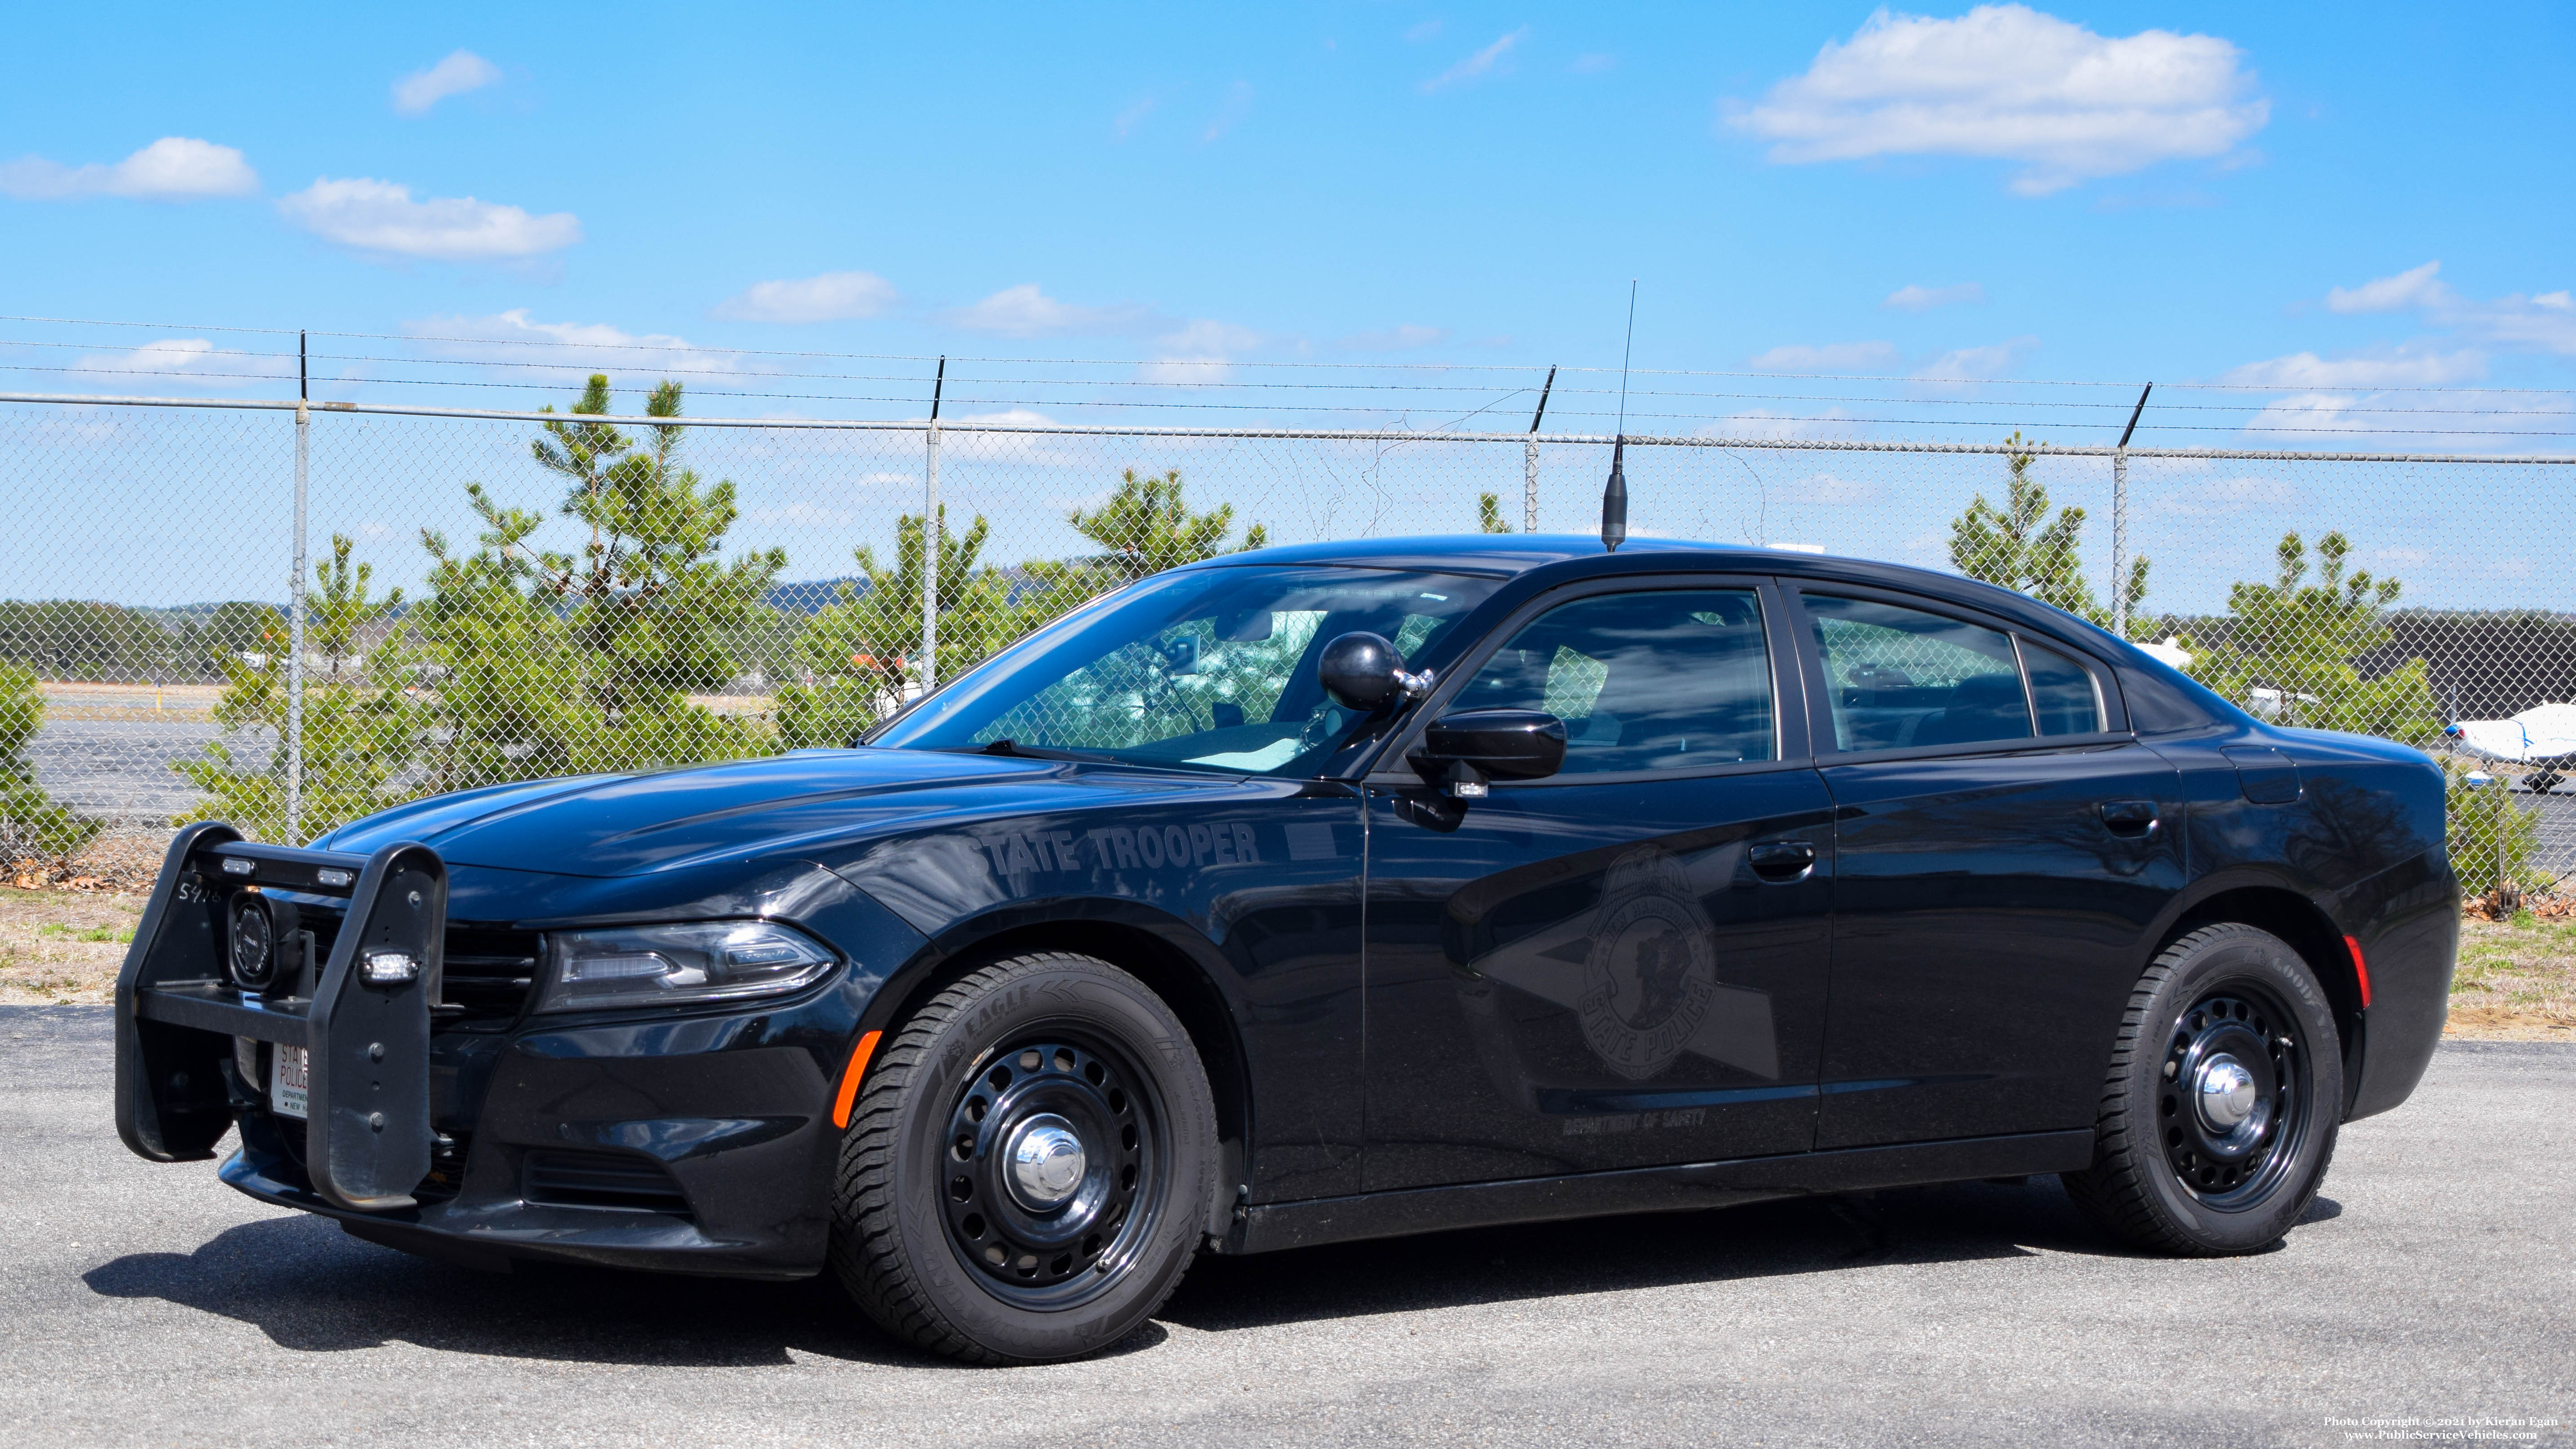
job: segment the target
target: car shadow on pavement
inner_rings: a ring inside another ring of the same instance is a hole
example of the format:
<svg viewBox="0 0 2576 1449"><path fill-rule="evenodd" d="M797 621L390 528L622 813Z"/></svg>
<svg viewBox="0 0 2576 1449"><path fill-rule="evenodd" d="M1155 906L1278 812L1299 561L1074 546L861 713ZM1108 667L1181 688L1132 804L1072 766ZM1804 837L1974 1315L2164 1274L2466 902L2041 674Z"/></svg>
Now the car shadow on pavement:
<svg viewBox="0 0 2576 1449"><path fill-rule="evenodd" d="M858 1362L919 1365L922 1357L873 1328L827 1278L777 1283L630 1272L573 1265L524 1264L505 1274L450 1266L351 1239L329 1220L298 1214L233 1226L190 1252L130 1254L99 1265L82 1276L93 1291L112 1298L160 1300L251 1324L281 1348L311 1352L347 1351L400 1342L431 1349L533 1360L629 1365L723 1367L792 1363L790 1351Z"/></svg>
<svg viewBox="0 0 2576 1449"><path fill-rule="evenodd" d="M1172 1323L1206 1331L1622 1290L1831 1272L1865 1265L2019 1259L2037 1251L2121 1255L2129 1251L2083 1221L2052 1176L2022 1183L1986 1182L1790 1200L1725 1209L1500 1227L1314 1248L1242 1258L1203 1258L1160 1316Z"/></svg>
<svg viewBox="0 0 2576 1449"><path fill-rule="evenodd" d="M401 1342L435 1350L539 1361L706 1367L785 1365L800 1353L859 1363L914 1367L938 1363L874 1329L827 1275L802 1282L764 1283L534 1263L502 1275L449 1266L354 1240L325 1219L297 1214L234 1226L187 1253L131 1253L88 1270L83 1280L102 1297L162 1301L253 1325L283 1350L332 1353ZM1242 1257L1202 1256L1158 1319L1193 1330L1215 1331L1631 1289L1821 1273L1869 1265L2021 1259L2042 1252L2121 1255L2128 1251L2081 1220L2052 1177L2021 1184L1977 1183L1785 1201L1729 1209L1479 1229ZM1152 1347L1168 1335L1153 1322L1108 1351L1118 1355ZM2332 1219L2341 1207L2322 1197L2303 1222Z"/></svg>

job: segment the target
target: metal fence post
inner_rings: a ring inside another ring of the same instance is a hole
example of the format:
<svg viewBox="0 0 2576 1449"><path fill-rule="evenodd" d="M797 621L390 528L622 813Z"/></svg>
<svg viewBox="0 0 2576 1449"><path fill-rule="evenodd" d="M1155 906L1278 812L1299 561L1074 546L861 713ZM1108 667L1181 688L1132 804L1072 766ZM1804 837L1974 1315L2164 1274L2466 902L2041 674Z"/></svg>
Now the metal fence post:
<svg viewBox="0 0 2576 1449"><path fill-rule="evenodd" d="M2113 482L2113 533L2110 583L2112 595L2113 632L2124 641L2129 637L2129 599L2127 591L2128 527L2129 522L2126 451L2153 385L2150 381L2145 384L2112 454Z"/></svg>
<svg viewBox="0 0 2576 1449"><path fill-rule="evenodd" d="M288 845L302 845L300 814L304 762L302 734L305 672L309 411L300 397L295 417L295 460L293 514L293 564L290 584L288 686L286 734L285 825Z"/></svg>
<svg viewBox="0 0 2576 1449"><path fill-rule="evenodd" d="M1551 365L1539 399L1525 445L1524 532L1535 533L1538 527L1539 453L1538 435L1556 369Z"/></svg>
<svg viewBox="0 0 2576 1449"><path fill-rule="evenodd" d="M2113 633L2123 639L2127 639L2129 602L2126 586L2128 523L2127 457L2125 447L2113 453L2112 466L2113 488L2112 499L2111 589L2113 598Z"/></svg>
<svg viewBox="0 0 2576 1449"><path fill-rule="evenodd" d="M936 668L938 597L940 585L942 525L939 494L940 402L944 384L944 355L939 361L934 387L934 398L926 433L925 506L923 527L922 598L923 624L921 686L924 696L936 688Z"/></svg>

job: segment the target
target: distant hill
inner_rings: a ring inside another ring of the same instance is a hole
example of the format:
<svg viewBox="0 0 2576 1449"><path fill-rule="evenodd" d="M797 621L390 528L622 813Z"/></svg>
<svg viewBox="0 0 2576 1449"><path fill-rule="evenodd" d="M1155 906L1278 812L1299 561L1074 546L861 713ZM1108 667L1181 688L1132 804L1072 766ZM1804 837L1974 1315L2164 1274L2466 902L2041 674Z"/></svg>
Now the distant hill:
<svg viewBox="0 0 2576 1449"><path fill-rule="evenodd" d="M830 579L782 582L774 584L764 593L762 601L766 606L789 615L809 617L840 601L840 589L846 583L857 593L865 593L869 585L864 575Z"/></svg>

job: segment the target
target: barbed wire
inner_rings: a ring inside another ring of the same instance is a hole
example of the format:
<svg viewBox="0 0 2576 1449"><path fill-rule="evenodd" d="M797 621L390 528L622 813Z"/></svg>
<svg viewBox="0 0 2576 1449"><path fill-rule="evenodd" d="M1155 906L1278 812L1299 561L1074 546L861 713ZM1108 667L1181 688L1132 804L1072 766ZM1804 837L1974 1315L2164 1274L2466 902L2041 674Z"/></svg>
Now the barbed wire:
<svg viewBox="0 0 2576 1449"><path fill-rule="evenodd" d="M174 332L207 331L463 345L577 349L596 353L663 352L880 361L978 363L1132 368L1185 365L1221 365L1234 368L1378 371L1490 371L1612 374L1621 369L1583 364L1282 360L1170 355L1139 358L1028 357L956 353L900 354L749 348L636 338L613 342L551 338L519 338L191 324L0 314L0 321ZM1634 375L1889 383L1919 386L1987 386L2139 389L2149 380L1943 377L1912 374L1811 373L1764 369L1636 368ZM2154 382L2159 390L2236 391L2280 393L2323 390L2576 396L2576 389L2436 384L2296 384L2183 380ZM465 359L406 359L422 361L471 363Z"/></svg>

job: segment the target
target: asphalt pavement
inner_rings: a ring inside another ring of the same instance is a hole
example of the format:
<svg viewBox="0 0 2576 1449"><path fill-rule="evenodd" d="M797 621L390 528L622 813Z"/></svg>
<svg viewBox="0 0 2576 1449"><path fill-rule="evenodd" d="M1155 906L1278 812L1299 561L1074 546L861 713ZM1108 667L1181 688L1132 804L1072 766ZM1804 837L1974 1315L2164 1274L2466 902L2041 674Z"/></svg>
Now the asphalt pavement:
<svg viewBox="0 0 2576 1449"><path fill-rule="evenodd" d="M2052 1180L1925 1189L1703 1213L1480 1231L1233 1260L1204 1259L1159 1319L1099 1359L1034 1369L967 1369L923 1358L873 1331L825 1282L767 1286L549 1267L496 1276L419 1261L223 1189L211 1163L159 1166L130 1157L113 1135L104 1008L0 1007L0 1169L0 1441L11 1445L352 1443L1085 1445L1254 1443L1669 1444L2333 1444L2576 1440L2576 1046L2446 1045L2411 1103L2347 1130L2322 1200L2282 1248L2246 1259L2183 1262L2130 1255L2087 1229Z"/></svg>

